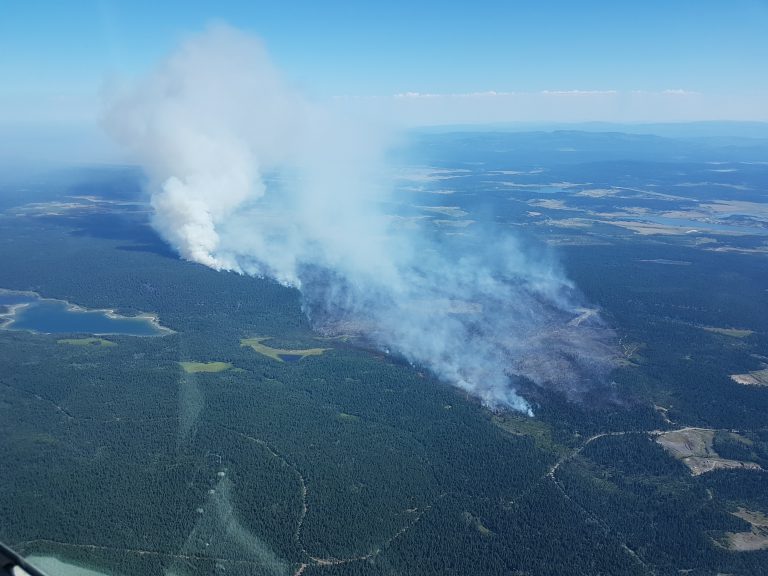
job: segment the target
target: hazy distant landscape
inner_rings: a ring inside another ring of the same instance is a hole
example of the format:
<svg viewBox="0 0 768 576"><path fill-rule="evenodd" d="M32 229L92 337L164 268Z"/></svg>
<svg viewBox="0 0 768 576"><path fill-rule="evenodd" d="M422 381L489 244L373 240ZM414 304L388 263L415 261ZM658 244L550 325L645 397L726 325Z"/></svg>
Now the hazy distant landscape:
<svg viewBox="0 0 768 576"><path fill-rule="evenodd" d="M266 278L216 270L180 259L152 229L142 173L131 167L92 167L2 179L0 226L0 301L7 316L22 293L126 317L144 314L169 330L150 338L97 328L64 330L12 324L0 329L0 451L5 464L0 472L0 539L22 551L112 574L681 574L762 574L768 564L768 424L767 348L768 342L768 141L761 139L663 137L614 131L462 132L416 132L392 157L393 193L380 207L392 227L425 239L423 259L476 254L499 238L513 238L519 250L571 283L568 305L550 313L553 299L510 276L527 302L540 302L544 321L515 323L515 311L501 300L420 299L409 314L423 314L482 333L481 320L503 315L512 333L495 360L509 358L503 380L522 404L490 404L482 386L464 388L429 364L382 344L380 320L350 308L317 310L318 295L304 284L301 291ZM571 343L586 341L595 363L573 362ZM562 360L542 368L540 359L554 349Z"/></svg>

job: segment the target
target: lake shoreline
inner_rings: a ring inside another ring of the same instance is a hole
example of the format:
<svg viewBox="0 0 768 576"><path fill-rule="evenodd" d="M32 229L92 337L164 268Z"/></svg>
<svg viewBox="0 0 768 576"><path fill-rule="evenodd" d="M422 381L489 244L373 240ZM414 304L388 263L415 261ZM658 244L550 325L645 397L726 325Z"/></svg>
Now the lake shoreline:
<svg viewBox="0 0 768 576"><path fill-rule="evenodd" d="M0 314L0 319L4 319L0 324L0 330L21 331L44 335L50 335L59 332L51 332L26 328L14 328L14 324L23 310L37 303L60 303L64 305L64 311L76 314L101 314L105 317L115 321L128 320L140 320L145 321L158 333L149 335L132 334L138 337L155 337L166 336L177 332L161 324L157 313L143 312L134 316L119 315L115 309L89 309L62 299L44 297L33 291L18 291L0 288L0 298L4 295L11 295L19 297L27 297L33 299L32 301L6 304L8 310ZM118 331L114 332L95 331L81 332L77 330L71 333L85 333L97 336L104 336L133 335Z"/></svg>
<svg viewBox="0 0 768 576"><path fill-rule="evenodd" d="M16 304L10 304L5 306L8 308L7 312L0 313L0 318L3 319L0 323L0 329L7 330L15 330L11 327L16 320L16 316L19 311L20 310L30 306L30 303L18 303Z"/></svg>

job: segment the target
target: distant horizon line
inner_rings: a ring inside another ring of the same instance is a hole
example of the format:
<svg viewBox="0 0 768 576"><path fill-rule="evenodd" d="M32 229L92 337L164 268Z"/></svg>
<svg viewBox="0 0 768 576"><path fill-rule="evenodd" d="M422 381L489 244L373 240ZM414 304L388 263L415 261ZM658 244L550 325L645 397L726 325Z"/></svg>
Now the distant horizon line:
<svg viewBox="0 0 768 576"><path fill-rule="evenodd" d="M562 120L522 120L479 122L459 122L426 124L396 127L396 131L405 135L419 135L457 133L480 133L503 132L513 133L571 131L589 133L620 133L657 136L662 138L681 139L718 138L747 141L751 140L764 145L768 139L768 120L707 120L627 121L599 120L566 121ZM116 147L98 127L92 125L50 124L17 122L13 124L0 123L0 170L26 169L32 166L130 166L134 164L120 160L121 154ZM62 147L68 147L74 154L61 153ZM54 148L46 148L41 142L49 144Z"/></svg>
<svg viewBox="0 0 768 576"><path fill-rule="evenodd" d="M597 120L575 121L533 121L507 121L475 123L451 123L415 126L408 128L405 132L412 133L481 132L539 132L570 131L599 133L606 132L644 134L670 138L710 137L750 139L761 140L768 139L768 121L760 120L692 120L670 121L607 121Z"/></svg>

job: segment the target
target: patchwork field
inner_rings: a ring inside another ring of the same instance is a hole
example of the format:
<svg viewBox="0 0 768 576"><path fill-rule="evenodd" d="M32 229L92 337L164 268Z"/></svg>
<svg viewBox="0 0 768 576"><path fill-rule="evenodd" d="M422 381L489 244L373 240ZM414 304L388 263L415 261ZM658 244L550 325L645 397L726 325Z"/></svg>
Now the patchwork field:
<svg viewBox="0 0 768 576"><path fill-rule="evenodd" d="M751 551L768 549L768 517L761 512L748 510L744 508L740 507L733 515L747 521L752 527L750 531L733 533L727 535L727 544L730 549L738 551Z"/></svg>
<svg viewBox="0 0 768 576"><path fill-rule="evenodd" d="M753 462L721 458L714 449L713 442L716 431L711 429L690 428L661 433L656 440L660 445L672 455L683 462L690 470L693 476L697 476L718 469L733 469L762 470L761 466ZM731 433L735 437L739 437L735 433Z"/></svg>
<svg viewBox="0 0 768 576"><path fill-rule="evenodd" d="M746 386L768 386L768 368L763 369L742 374L735 374L730 376L731 379L738 384Z"/></svg>

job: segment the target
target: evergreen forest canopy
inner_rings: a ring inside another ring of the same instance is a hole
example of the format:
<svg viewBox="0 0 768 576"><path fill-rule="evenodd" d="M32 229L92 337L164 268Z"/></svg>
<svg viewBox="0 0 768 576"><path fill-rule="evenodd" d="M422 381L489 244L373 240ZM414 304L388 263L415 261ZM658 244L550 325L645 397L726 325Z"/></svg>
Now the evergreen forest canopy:
<svg viewBox="0 0 768 576"><path fill-rule="evenodd" d="M0 539L27 554L50 556L111 574L270 574L341 575L432 574L698 574L763 574L768 563L764 518L768 513L768 387L760 383L768 362L768 290L765 144L758 140L737 145L654 137L556 132L528 134L420 134L407 156L420 177L399 182L396 211L439 235L458 229L444 222L474 220L460 228L471 233L488 220L556 253L567 274L615 331L621 360L604 384L577 398L522 378L516 385L536 415L488 410L472 397L439 381L427 371L355 338L327 337L312 330L297 291L267 280L210 269L178 259L149 227L139 173L129 168L93 168L42 175L0 188L0 286L124 315L155 314L172 333L156 337L0 331Z"/></svg>

